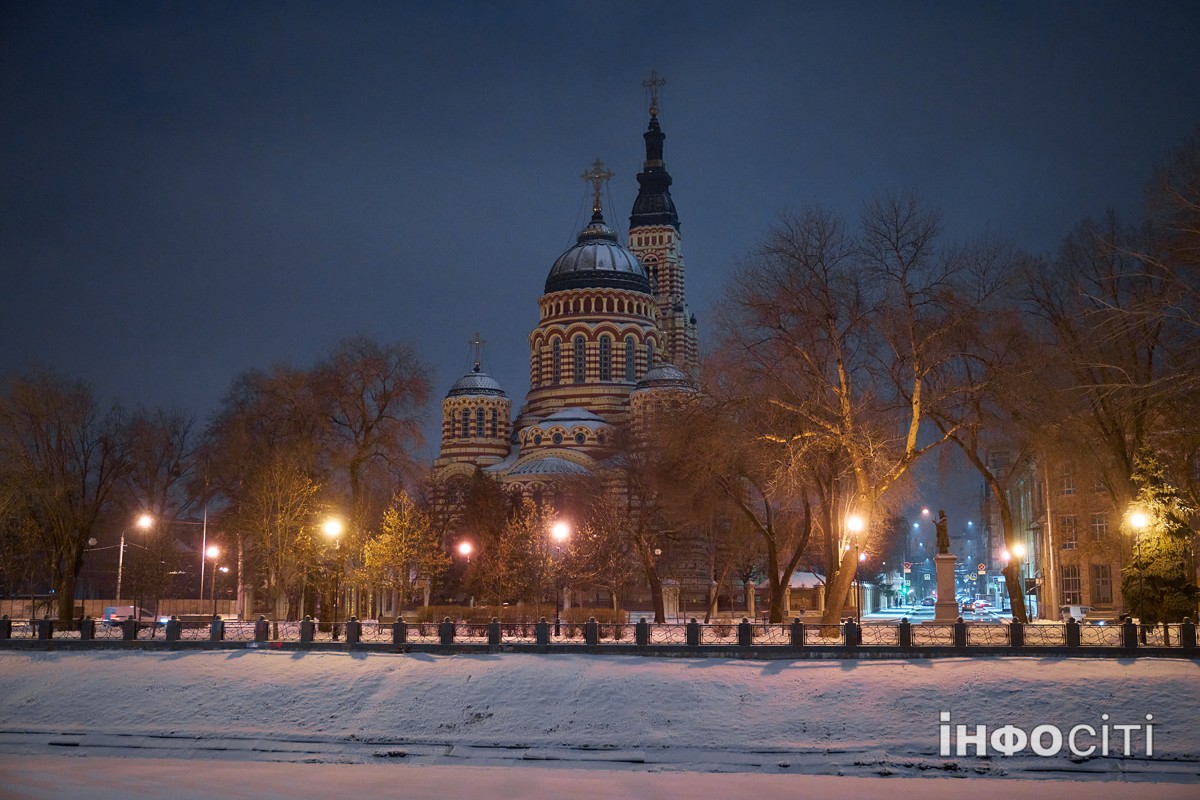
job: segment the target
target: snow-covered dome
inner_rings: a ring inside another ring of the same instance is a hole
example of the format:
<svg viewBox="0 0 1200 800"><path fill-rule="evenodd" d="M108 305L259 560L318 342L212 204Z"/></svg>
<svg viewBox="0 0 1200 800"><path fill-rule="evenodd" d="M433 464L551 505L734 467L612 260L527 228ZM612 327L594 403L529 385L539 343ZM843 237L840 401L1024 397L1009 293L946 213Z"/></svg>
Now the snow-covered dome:
<svg viewBox="0 0 1200 800"><path fill-rule="evenodd" d="M507 397L506 393L497 381L481 371L480 367L477 362L472 371L467 373L454 384L447 394L447 397L462 396L476 396L480 395L491 396Z"/></svg>
<svg viewBox="0 0 1200 800"><path fill-rule="evenodd" d="M635 391L665 388L695 390L695 384L687 374L672 364L668 363L662 363L649 370L636 384Z"/></svg>
<svg viewBox="0 0 1200 800"><path fill-rule="evenodd" d="M545 284L545 293L580 288L614 288L632 290L650 294L650 287L646 270L634 254L620 244L614 231L606 225L600 211L596 211L589 224L578 235L576 244L558 257L550 271Z"/></svg>

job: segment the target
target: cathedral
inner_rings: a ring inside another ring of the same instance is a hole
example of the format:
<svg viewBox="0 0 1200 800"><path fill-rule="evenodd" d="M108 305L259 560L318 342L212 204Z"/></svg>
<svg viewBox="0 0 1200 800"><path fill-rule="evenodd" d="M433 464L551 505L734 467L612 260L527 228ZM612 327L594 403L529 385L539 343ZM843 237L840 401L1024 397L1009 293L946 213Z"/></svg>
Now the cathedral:
<svg viewBox="0 0 1200 800"><path fill-rule="evenodd" d="M693 391L698 362L695 320L685 299L685 272L679 219L670 192L672 181L663 157L665 135L658 120L657 90L664 82L653 75L646 85L650 90L649 123L644 134L645 160L637 178L639 189L630 217L627 247L605 220L601 200L603 183L613 176L598 159L583 176L593 188L593 213L590 221L578 234L576 243L552 261L538 305L537 322L529 336L529 392L514 419L508 392L482 369L477 345L474 367L451 387L442 403L441 451L433 466L433 478L448 485L471 476L477 467L525 495L539 496L564 476L598 473L616 432L631 426L634 433L645 433L654 415L680 393Z"/></svg>

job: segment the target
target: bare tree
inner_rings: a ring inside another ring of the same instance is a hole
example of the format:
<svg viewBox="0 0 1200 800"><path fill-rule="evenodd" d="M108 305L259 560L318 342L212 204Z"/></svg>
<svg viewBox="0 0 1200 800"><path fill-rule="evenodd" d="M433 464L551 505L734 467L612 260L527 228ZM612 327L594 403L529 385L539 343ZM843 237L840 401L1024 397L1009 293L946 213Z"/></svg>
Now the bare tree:
<svg viewBox="0 0 1200 800"><path fill-rule="evenodd" d="M103 516L112 509L119 482L128 471L129 459L125 414L117 406L102 410L88 385L39 372L29 377L12 379L0 399L0 481L23 510L39 542L39 547L50 559L50 575L57 597L57 617L62 622L72 619L75 588L87 543L96 533Z"/></svg>

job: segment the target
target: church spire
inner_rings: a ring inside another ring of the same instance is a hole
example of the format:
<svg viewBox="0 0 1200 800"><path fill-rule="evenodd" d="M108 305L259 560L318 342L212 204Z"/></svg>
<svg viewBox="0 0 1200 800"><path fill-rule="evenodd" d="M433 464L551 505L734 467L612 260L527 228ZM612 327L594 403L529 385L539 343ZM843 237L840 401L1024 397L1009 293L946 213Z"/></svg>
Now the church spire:
<svg viewBox="0 0 1200 800"><path fill-rule="evenodd" d="M653 71L650 78L642 83L650 92L649 122L644 137L646 154L642 172L637 175L639 190L630 219L630 229L642 226L667 225L679 229L679 220L669 190L672 180L666 169L663 154L664 134L659 123L659 91L666 81Z"/></svg>

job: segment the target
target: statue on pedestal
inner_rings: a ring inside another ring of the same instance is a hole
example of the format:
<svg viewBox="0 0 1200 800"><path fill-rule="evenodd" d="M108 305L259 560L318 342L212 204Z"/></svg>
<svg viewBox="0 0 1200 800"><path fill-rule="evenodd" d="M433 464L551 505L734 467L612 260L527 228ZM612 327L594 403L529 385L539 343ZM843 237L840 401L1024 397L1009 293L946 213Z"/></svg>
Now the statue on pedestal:
<svg viewBox="0 0 1200 800"><path fill-rule="evenodd" d="M939 554L948 553L950 544L948 530L948 525L945 511L939 509L939 517L935 524L937 535L937 551Z"/></svg>

